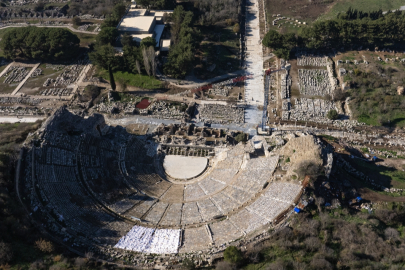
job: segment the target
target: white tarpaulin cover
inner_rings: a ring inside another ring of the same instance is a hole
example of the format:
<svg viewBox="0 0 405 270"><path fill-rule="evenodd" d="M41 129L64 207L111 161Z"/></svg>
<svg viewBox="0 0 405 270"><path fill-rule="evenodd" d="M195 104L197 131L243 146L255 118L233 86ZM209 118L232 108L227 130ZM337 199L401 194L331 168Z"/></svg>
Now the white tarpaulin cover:
<svg viewBox="0 0 405 270"><path fill-rule="evenodd" d="M180 234L180 229L176 230L170 229L159 229L149 228L138 226L134 226L126 235L122 237L114 247L138 252L151 253L161 254L172 253L178 253Z"/></svg>

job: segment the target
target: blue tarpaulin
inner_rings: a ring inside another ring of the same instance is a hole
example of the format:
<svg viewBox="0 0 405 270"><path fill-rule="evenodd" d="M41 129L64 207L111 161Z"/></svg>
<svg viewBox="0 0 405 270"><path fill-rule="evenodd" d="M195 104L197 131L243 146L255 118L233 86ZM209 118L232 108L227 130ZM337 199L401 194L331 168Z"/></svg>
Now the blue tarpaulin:
<svg viewBox="0 0 405 270"><path fill-rule="evenodd" d="M363 199L361 197L357 197L356 199L357 201L361 201Z"/></svg>
<svg viewBox="0 0 405 270"><path fill-rule="evenodd" d="M295 206L294 210L296 213L300 213L301 209L300 209L296 207Z"/></svg>

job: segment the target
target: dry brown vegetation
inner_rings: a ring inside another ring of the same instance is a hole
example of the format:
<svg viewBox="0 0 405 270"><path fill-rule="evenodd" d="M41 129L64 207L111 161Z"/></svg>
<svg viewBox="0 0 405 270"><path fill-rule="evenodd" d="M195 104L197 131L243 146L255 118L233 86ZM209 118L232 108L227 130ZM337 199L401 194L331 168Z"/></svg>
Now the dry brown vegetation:
<svg viewBox="0 0 405 270"><path fill-rule="evenodd" d="M50 253L54 251L54 244L53 246L52 242L45 240L41 238L35 242L36 247L41 251L45 253Z"/></svg>
<svg viewBox="0 0 405 270"><path fill-rule="evenodd" d="M267 268L262 269L393 269L399 269L405 259L405 243L402 233L402 229L398 230L398 226L402 226L403 208L398 208L394 210L382 209L376 211L375 216L360 212L351 214L347 209L339 209L328 211L324 210L315 216L306 213L295 216L292 220L291 227L284 228L274 234L270 240L261 244L260 248L264 248L259 253ZM249 252L249 257L257 257L257 249ZM385 268L388 264L392 268Z"/></svg>
<svg viewBox="0 0 405 270"><path fill-rule="evenodd" d="M321 149L320 145L316 142L316 137L309 135L307 136L303 136L290 139L287 144L283 147L280 153L284 158L289 160L289 167L287 175L292 175L299 174L298 178L302 178L309 172L316 174L319 168L322 164L321 153Z"/></svg>

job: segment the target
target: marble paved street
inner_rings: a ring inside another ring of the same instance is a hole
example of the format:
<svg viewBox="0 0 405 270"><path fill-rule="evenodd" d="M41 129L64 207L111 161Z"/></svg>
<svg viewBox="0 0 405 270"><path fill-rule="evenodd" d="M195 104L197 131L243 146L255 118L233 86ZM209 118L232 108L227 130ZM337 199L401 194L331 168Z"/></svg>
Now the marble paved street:
<svg viewBox="0 0 405 270"><path fill-rule="evenodd" d="M245 86L245 100L249 106L245 109L245 123L258 124L261 120L261 112L258 108L259 105L263 105L264 101L264 87L263 76L261 76L263 68L263 59L262 46L260 41L259 16L259 12L257 0L249 0L246 4L246 14L247 12L246 21L246 61L247 73L253 75L253 78L246 81Z"/></svg>

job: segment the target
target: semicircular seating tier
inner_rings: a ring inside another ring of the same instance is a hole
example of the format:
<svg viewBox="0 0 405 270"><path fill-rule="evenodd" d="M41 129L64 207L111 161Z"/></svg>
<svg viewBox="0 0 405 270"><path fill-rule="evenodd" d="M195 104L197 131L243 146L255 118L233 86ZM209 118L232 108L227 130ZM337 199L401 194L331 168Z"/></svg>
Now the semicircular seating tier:
<svg viewBox="0 0 405 270"><path fill-rule="evenodd" d="M302 186L289 182L272 181L271 177L278 163L279 156L256 157L252 159L242 143L234 147L216 149L216 154L211 159L208 167L202 175L183 183L174 182L164 173L162 164L164 155L158 150L159 146L152 141L122 132L109 136L97 136L88 134L70 135L62 132L46 131L41 142L27 151L24 156L21 186L23 190L31 194L25 202L32 209L33 217L43 220L46 228L72 246L90 245L94 247L108 245L139 252L158 253L188 252L207 249L215 245L221 245L252 233L269 223L277 221L294 205L302 192Z"/></svg>

